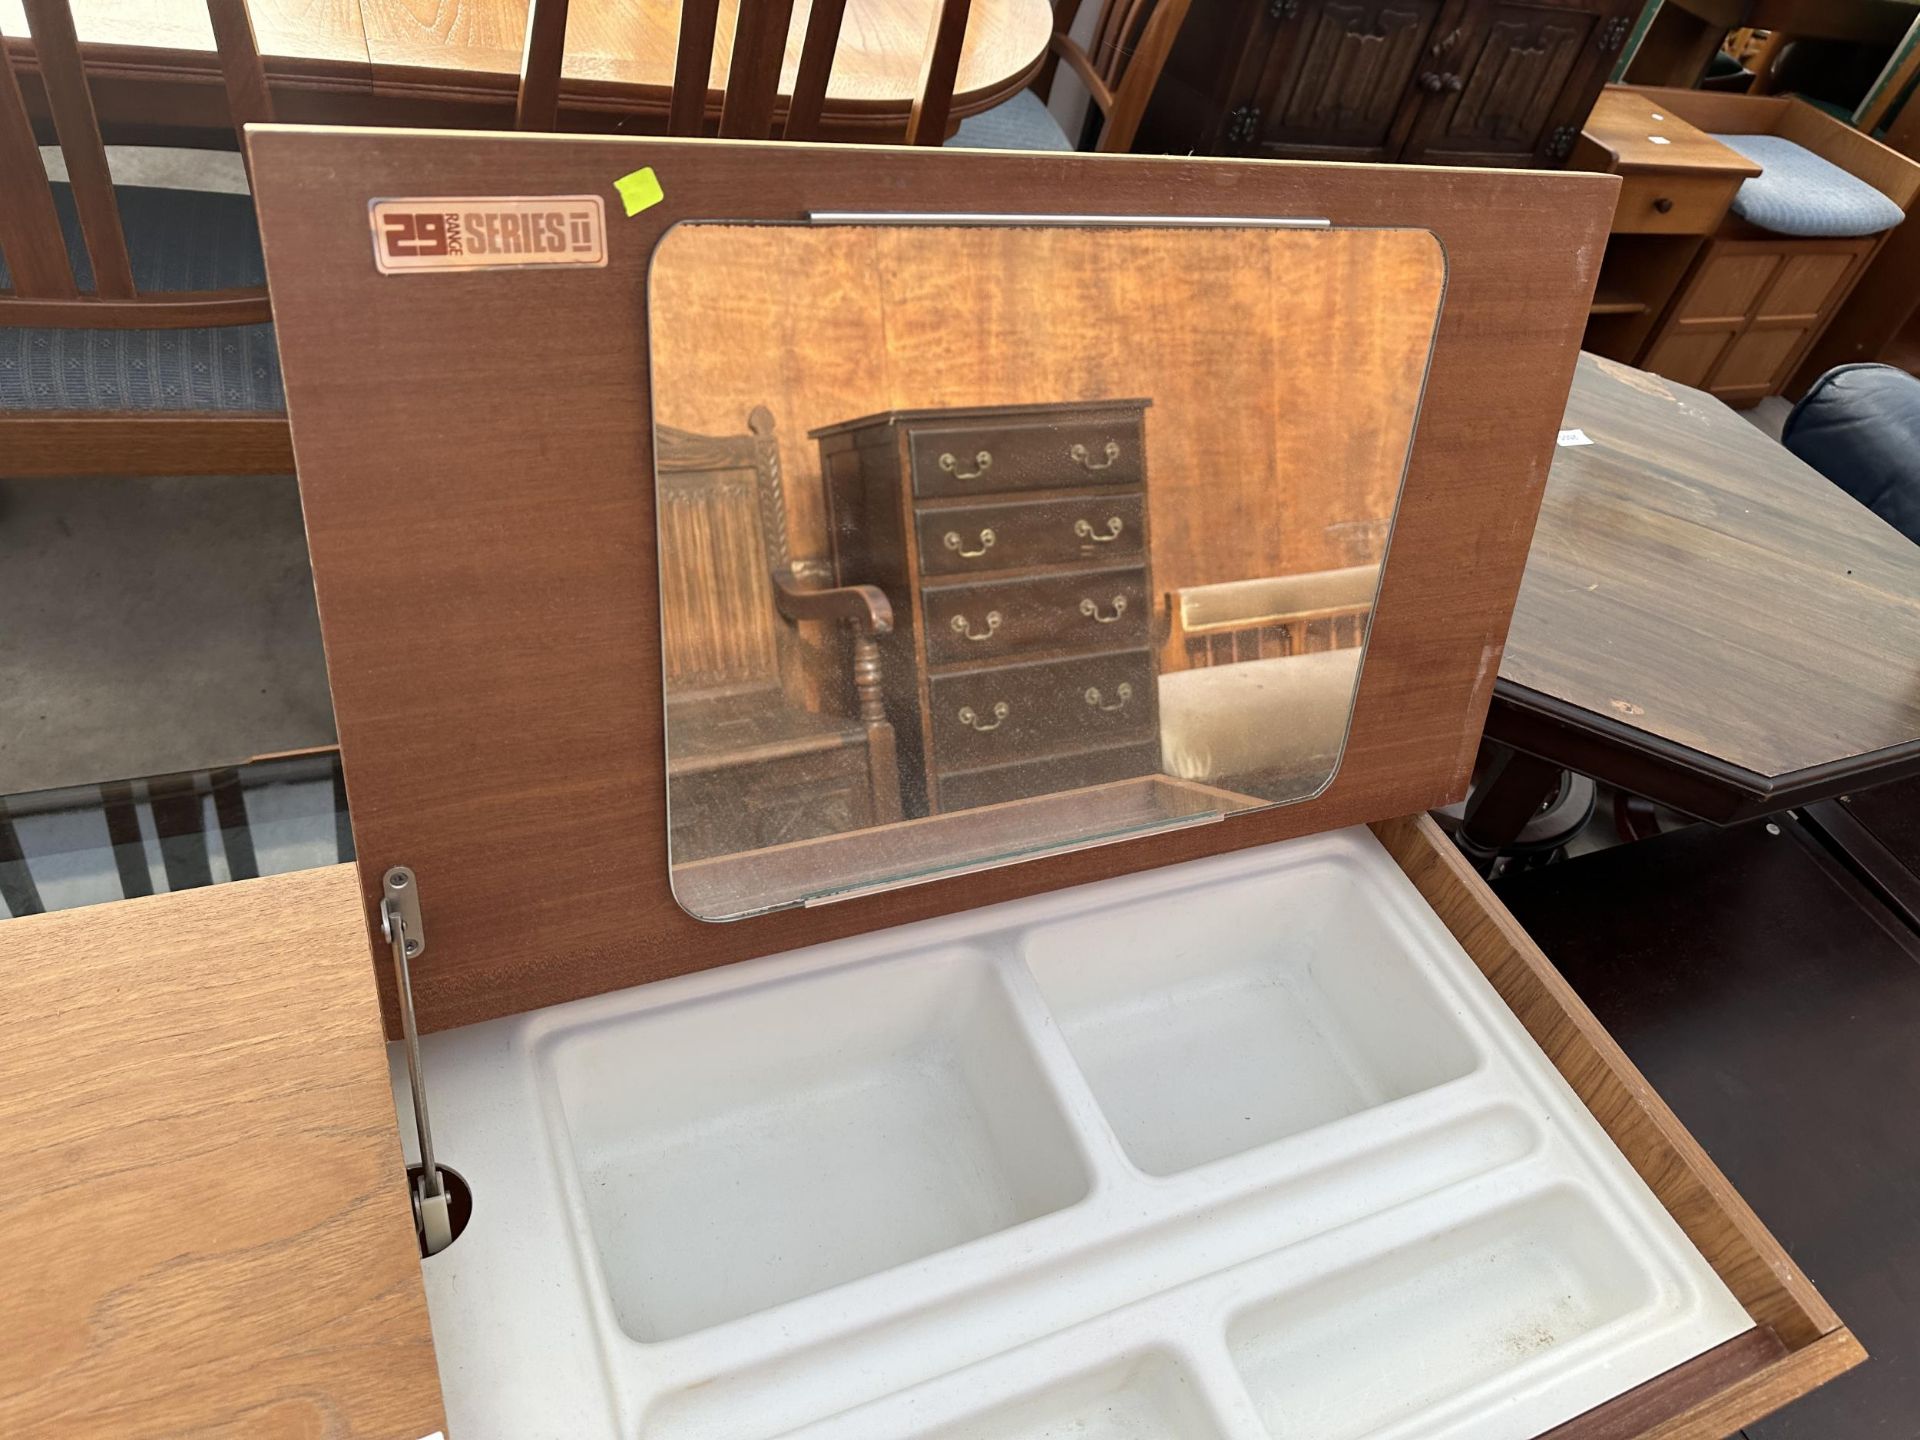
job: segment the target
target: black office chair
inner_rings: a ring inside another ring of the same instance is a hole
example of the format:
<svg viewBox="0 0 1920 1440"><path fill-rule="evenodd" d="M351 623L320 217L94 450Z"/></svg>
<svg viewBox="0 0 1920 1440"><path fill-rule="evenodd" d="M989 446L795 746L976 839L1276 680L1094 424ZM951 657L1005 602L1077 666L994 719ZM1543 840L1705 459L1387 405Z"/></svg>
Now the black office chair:
<svg viewBox="0 0 1920 1440"><path fill-rule="evenodd" d="M1920 379L1898 368L1880 364L1854 363L1837 366L1819 378L1792 410L1783 427L1782 442L1793 453L1916 543L1920 543Z"/></svg>

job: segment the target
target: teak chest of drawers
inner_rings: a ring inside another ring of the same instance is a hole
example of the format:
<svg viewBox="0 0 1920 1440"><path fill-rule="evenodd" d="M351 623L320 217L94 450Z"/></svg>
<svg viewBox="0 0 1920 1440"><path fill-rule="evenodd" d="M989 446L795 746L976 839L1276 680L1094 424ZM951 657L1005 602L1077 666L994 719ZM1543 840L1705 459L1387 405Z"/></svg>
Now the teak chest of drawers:
<svg viewBox="0 0 1920 1440"><path fill-rule="evenodd" d="M1126 399L1079 403L890 411L817 429L836 584L877 584L895 606L895 631L882 644L887 709L898 738L903 806L909 816L940 813L1159 772L1160 762L1147 507L1146 413L1150 400Z"/></svg>

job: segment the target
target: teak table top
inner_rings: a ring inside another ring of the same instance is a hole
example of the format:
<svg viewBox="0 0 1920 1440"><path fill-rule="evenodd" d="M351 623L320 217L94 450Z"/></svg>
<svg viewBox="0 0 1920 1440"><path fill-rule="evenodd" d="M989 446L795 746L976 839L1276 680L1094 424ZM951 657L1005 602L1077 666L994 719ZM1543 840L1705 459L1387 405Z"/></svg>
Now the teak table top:
<svg viewBox="0 0 1920 1440"><path fill-rule="evenodd" d="M424 5L415 0L249 0L248 10L276 92L304 87L326 90L326 111L296 117L344 123L464 124L475 101L510 97L518 75L530 0L462 0L458 5ZM166 123L181 106L172 89L193 76L218 74L206 0L74 0L75 22L84 45L113 48L98 58L113 70L116 88L147 94L134 108L152 112L130 117L123 104L109 103L105 118ZM664 111L672 79L680 9L678 0L573 0L569 14L565 71L569 95L583 85L617 108ZM905 116L915 96L935 0L848 0L827 94L827 118ZM1044 0L974 0L955 85L954 116L976 113L1017 94L1038 63L1051 36L1052 12ZM739 0L721 0L711 85L722 88ZM780 93L791 92L810 6L803 0L794 6ZM21 0L0 0L0 32L30 50ZM391 108L396 98L413 103L403 112Z"/></svg>
<svg viewBox="0 0 1920 1440"><path fill-rule="evenodd" d="M41 1439L194 1435L427 1437L445 1424L353 867L342 866L8 922L0 968L0 1247L11 1271L0 1317L0 1434Z"/></svg>
<svg viewBox="0 0 1920 1440"><path fill-rule="evenodd" d="M1831 789L1920 760L1920 549L1722 403L1697 391L1612 362L1582 355L1563 423L1584 430L1594 444L1558 447L1503 659L1490 736L1512 740L1514 707L1617 748L1640 751L1786 804L1793 788L1826 779ZM1583 769L1572 754L1550 756Z"/></svg>

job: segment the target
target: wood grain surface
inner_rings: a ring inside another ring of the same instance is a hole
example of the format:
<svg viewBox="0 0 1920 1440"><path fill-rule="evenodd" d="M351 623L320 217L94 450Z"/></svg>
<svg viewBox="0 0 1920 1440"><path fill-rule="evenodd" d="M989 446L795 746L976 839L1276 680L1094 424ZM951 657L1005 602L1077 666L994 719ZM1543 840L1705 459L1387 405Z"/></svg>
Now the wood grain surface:
<svg viewBox="0 0 1920 1440"><path fill-rule="evenodd" d="M529 0L463 0L427 7L408 0L361 0L367 50L377 76L394 69L445 71L466 82L517 78ZM936 6L933 0L848 0L826 94L829 108L851 102L906 111L917 92L920 68ZM572 0L563 73L569 79L632 87L671 88L680 0ZM956 111L963 114L1017 90L1041 59L1051 34L1051 11L1044 0L974 0L956 79ZM721 0L709 85L717 91L725 82L740 0ZM797 0L792 9L779 93L792 94L810 7Z"/></svg>
<svg viewBox="0 0 1920 1440"><path fill-rule="evenodd" d="M764 402L777 417L791 537L798 558L828 555L819 449L807 430L887 410L1151 397L1146 419L1155 591L1378 562L1401 480L1445 279L1444 259L1432 235L1418 230L1254 231L915 229L684 227L662 244L652 269L649 319L655 413L660 423L714 433L740 429L750 406Z"/></svg>
<svg viewBox="0 0 1920 1440"><path fill-rule="evenodd" d="M1594 445L1558 448L1501 670L1502 679L1763 776L1779 776L1920 740L1920 549L1716 399L1608 360L1582 356L1564 424L1586 430Z"/></svg>
<svg viewBox="0 0 1920 1440"><path fill-rule="evenodd" d="M201 57L217 72L214 32L206 0L70 0L75 24L81 44L147 52L146 60L172 58L178 63ZM283 60L338 63L365 67L368 57L360 0L247 0L247 8L263 55ZM24 0L0 0L0 32L10 37L25 37Z"/></svg>
<svg viewBox="0 0 1920 1440"><path fill-rule="evenodd" d="M1582 143L1592 145L1609 157L1606 164L1582 164L1583 155L1577 150L1573 163L1579 168L1603 169L1622 174L1646 171L1742 178L1760 175L1762 167L1633 89L1607 86L1582 127Z"/></svg>
<svg viewBox="0 0 1920 1440"><path fill-rule="evenodd" d="M1655 1395L1634 1391L1552 1433L1559 1440L1593 1440L1622 1435L1670 1440L1717 1440L1866 1359L1865 1352L1796 1264L1566 981L1431 818L1422 815L1375 823L1375 834L1682 1229L1759 1326L1768 1328L1788 1352L1773 1359L1757 1355L1719 1362L1731 1369L1703 1395L1694 1386L1670 1386Z"/></svg>
<svg viewBox="0 0 1920 1440"><path fill-rule="evenodd" d="M0 1247L9 1259L8 1299L0 1309L0 1434L21 1437L373 1437L414 1440L445 1424L354 872L343 866L16 920L0 928L0 1011L9 1030L0 1056Z"/></svg>
<svg viewBox="0 0 1920 1440"><path fill-rule="evenodd" d="M1465 791L1618 182L1595 176L599 138L429 135L282 127L251 131L260 212L359 854L370 903L384 866L413 865L436 933L414 982L425 1028L435 1029L1104 876L1441 804ZM690 218L802 219L811 209L1006 209L1325 216L1345 225L1432 228L1448 256L1448 293L1346 754L1337 779L1316 799L1151 839L716 928L678 909L668 888L645 282L655 244L668 227ZM598 193L619 217L613 179L650 164L666 198L632 220L613 219L606 269L377 275L371 263L369 196Z"/></svg>
<svg viewBox="0 0 1920 1440"><path fill-rule="evenodd" d="M419 123L433 123L436 103L453 123L476 101L502 106L510 117L531 0L248 0L257 38L278 88L352 81L416 102ZM572 0L561 93L626 91L626 109L638 104L664 118L674 69L680 0ZM848 0L826 93L826 119L867 111L901 129L916 93L935 0ZM175 89L219 74L205 0L72 0L82 44L114 48L113 63L149 91L152 108L171 106ZM974 0L956 75L953 115L974 114L1017 93L1037 67L1050 40L1052 12L1045 0ZM710 80L715 92L724 84L740 0L721 0ZM794 3L779 90L783 96L793 92L810 6ZM26 35L22 0L0 0L0 33L16 40ZM342 120L366 120L353 114L352 96L343 96Z"/></svg>
<svg viewBox="0 0 1920 1440"><path fill-rule="evenodd" d="M279 415L245 415L226 412L127 415L110 412L15 412L0 416L0 474L10 478L110 474L116 475L291 474L293 458L287 420Z"/></svg>

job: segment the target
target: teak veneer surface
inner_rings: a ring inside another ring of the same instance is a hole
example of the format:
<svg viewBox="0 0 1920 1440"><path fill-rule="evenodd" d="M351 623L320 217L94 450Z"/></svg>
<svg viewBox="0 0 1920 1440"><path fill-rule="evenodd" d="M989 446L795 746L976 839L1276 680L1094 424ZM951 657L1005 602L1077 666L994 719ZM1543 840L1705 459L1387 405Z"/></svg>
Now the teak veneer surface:
<svg viewBox="0 0 1920 1440"><path fill-rule="evenodd" d="M1501 669L1504 680L1763 777L1781 776L1920 741L1920 549L1722 403L1694 389L1594 357L1581 357L1564 424L1584 429L1593 445L1558 448Z"/></svg>
<svg viewBox="0 0 1920 1440"><path fill-rule="evenodd" d="M0 928L0 1178L0 1248L10 1269L0 1319L0 1433L14 1438L371 1436L411 1440L442 1428L444 1419L384 1051L351 867L342 866L15 920Z"/></svg>
<svg viewBox="0 0 1920 1440"><path fill-rule="evenodd" d="M1624 174L1640 172L1699 174L1734 180L1760 175L1762 167L1638 92L1628 88L1609 86L1602 92L1582 128L1582 140L1609 157L1605 165L1585 166ZM1575 164L1585 157L1576 154Z"/></svg>
<svg viewBox="0 0 1920 1440"><path fill-rule="evenodd" d="M477 104L508 122L522 57L530 0L468 0L430 5L416 0L248 0L247 8L277 95L294 95L300 118L324 118L361 124L403 99L408 118L427 123L459 123L472 117ZM78 35L142 101L109 104L113 117L161 125L190 118L195 108L182 97L219 73L205 0L73 0ZM647 110L664 119L676 58L680 0L573 0L568 18L563 99L605 113ZM934 10L932 0L848 0L826 96L826 119L868 124L895 139L915 94ZM1052 12L1044 0L974 0L955 80L953 117L976 113L1017 93L1040 64L1052 31ZM725 85L738 0L720 0L711 77L715 93ZM795 5L778 91L791 96L809 11ZM30 51L21 0L0 0L0 33Z"/></svg>
<svg viewBox="0 0 1920 1440"><path fill-rule="evenodd" d="M414 978L423 1027L438 1029L1108 875L1421 809L1459 796L1468 781L1618 182L1597 176L644 140L423 134L268 127L251 130L254 175L367 905L386 865L414 867L435 937ZM1447 295L1343 767L1318 798L1185 832L712 928L681 912L668 890L645 279L654 244L672 223L697 217L793 221L823 209L1326 217L1343 225L1431 228L1448 256ZM588 194L608 199L610 265L600 269L377 275L368 233L370 197ZM656 170L665 200L625 220L611 182L644 164Z"/></svg>

